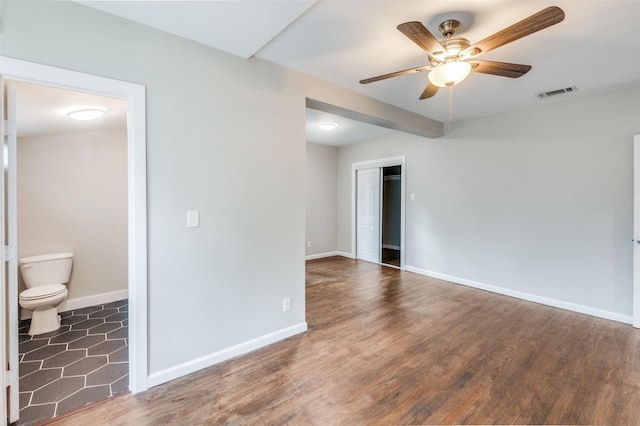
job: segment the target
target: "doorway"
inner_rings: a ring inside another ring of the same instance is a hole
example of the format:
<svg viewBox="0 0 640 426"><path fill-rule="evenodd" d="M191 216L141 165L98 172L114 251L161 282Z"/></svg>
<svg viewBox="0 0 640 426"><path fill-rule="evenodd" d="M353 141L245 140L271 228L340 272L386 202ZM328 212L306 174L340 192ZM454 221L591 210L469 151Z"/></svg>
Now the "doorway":
<svg viewBox="0 0 640 426"><path fill-rule="evenodd" d="M405 254L404 228L405 156L388 158L352 164L353 195L352 200L352 251L356 258L403 269Z"/></svg>
<svg viewBox="0 0 640 426"><path fill-rule="evenodd" d="M381 263L392 266L400 267L401 247L401 219L402 169L401 165L382 167L381 232Z"/></svg>
<svg viewBox="0 0 640 426"><path fill-rule="evenodd" d="M65 285L68 295L57 308L62 319L57 330L29 335L32 311L20 308L19 339L19 425L25 425L51 418L128 391L127 210L127 101L119 99L28 83L7 81L7 85L15 86L17 137L16 149L17 239L17 258L60 252L73 253L73 265L70 279ZM101 111L104 115L82 120L72 118L73 112L84 114ZM19 294L26 289L24 281L19 280Z"/></svg>
<svg viewBox="0 0 640 426"><path fill-rule="evenodd" d="M4 57L0 57L0 77L7 80L31 83L123 99L128 102L127 119L127 212L128 224L127 237L128 327L129 389L134 393L147 390L147 253L146 174L145 91L144 86L82 73L60 69ZM1 414L12 422L16 420L17 392L18 386L16 365L10 366L7 360L17 358L18 350L17 329L2 327L1 341L5 350L0 352L0 359L3 365L9 365L9 371L0 376L0 382L8 391L3 393ZM0 274L2 295L11 293L9 282L4 274ZM7 298L3 298L0 307L0 316L7 317ZM6 264L15 248L4 247L3 256ZM11 211L5 212L0 208L0 222L6 225L5 214L12 215ZM6 187L2 186L3 195L0 199L4 199ZM9 171L16 166L9 164Z"/></svg>

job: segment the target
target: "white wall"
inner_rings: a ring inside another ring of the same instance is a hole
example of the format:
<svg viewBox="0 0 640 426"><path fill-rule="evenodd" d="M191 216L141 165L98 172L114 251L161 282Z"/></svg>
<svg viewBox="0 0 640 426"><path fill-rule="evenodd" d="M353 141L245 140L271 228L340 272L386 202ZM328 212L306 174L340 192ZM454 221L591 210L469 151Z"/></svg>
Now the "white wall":
<svg viewBox="0 0 640 426"><path fill-rule="evenodd" d="M291 177L304 175L305 95L277 89L288 80L283 71L263 61L244 60L71 2L3 2L3 55L146 85L147 91L147 140L149 271L149 373L159 375L156 383L171 375L171 368L186 372L193 361L274 332L304 323L304 180ZM186 228L186 210L200 210L200 228ZM292 312L282 313L282 298L292 297Z"/></svg>
<svg viewBox="0 0 640 426"><path fill-rule="evenodd" d="M127 290L127 150L126 129L25 137L19 138L17 146L18 256L22 257L52 252L74 252L74 263L71 280L67 285L69 293L67 301L114 292Z"/></svg>
<svg viewBox="0 0 640 426"><path fill-rule="evenodd" d="M335 254L337 247L337 179L338 147L307 143L306 150L306 241L311 241L312 246L306 248L306 256L317 256L325 254Z"/></svg>
<svg viewBox="0 0 640 426"><path fill-rule="evenodd" d="M360 112L438 133L442 125L356 93L256 58L245 60L72 2L58 1L2 1L2 55L33 62L145 85L146 103L148 226L148 346L150 383L158 383L180 375L272 338L306 329L304 288L305 194L305 113L307 97ZM200 210L200 228L186 228L186 210ZM282 313L282 298L292 297L292 311Z"/></svg>
<svg viewBox="0 0 640 426"><path fill-rule="evenodd" d="M338 179L338 250L350 252L351 220L351 163L360 161L406 154L406 192L416 194L416 201L406 201L406 265L422 272L429 272L576 305L594 313L627 321L632 314L632 136L640 132L640 88L634 87L555 103L541 101L541 107L453 123L449 136L433 140L402 134L340 148Z"/></svg>

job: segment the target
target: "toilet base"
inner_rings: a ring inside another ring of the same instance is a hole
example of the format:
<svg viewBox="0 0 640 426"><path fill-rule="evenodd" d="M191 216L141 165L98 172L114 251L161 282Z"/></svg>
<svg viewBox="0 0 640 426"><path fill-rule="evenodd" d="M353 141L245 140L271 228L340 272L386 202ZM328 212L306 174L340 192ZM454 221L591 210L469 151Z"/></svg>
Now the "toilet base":
<svg viewBox="0 0 640 426"><path fill-rule="evenodd" d="M61 320L56 307L54 307L49 309L33 311L30 328L28 334L32 336L35 335L42 334L54 331L60 328Z"/></svg>

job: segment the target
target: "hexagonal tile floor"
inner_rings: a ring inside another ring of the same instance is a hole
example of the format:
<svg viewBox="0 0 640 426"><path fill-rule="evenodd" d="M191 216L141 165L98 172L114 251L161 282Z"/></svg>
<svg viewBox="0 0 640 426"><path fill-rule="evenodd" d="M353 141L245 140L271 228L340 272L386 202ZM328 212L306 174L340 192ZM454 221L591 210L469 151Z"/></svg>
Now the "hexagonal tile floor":
<svg viewBox="0 0 640 426"><path fill-rule="evenodd" d="M31 425L128 390L128 300L123 300L106 304L61 313L61 328L54 332L33 336L28 335L30 320L21 321L19 332L19 357L20 419L16 425Z"/></svg>

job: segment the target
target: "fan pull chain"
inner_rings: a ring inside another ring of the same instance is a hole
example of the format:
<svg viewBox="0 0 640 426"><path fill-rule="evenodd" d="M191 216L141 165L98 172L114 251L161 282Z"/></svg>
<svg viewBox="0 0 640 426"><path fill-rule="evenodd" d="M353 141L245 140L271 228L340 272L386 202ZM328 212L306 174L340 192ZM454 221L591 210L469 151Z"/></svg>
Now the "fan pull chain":
<svg viewBox="0 0 640 426"><path fill-rule="evenodd" d="M453 114L453 85L448 86L449 92L449 116L447 128L447 132L449 132L451 125Z"/></svg>

